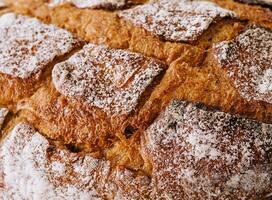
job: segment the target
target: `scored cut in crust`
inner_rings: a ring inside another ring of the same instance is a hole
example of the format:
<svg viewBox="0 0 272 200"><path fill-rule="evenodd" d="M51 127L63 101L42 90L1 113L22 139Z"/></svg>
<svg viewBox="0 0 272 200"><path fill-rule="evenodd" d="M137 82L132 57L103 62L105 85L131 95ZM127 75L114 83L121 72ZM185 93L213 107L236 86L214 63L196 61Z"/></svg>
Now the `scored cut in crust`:
<svg viewBox="0 0 272 200"><path fill-rule="evenodd" d="M207 105L218 108L226 112L234 113L268 123L272 123L271 84L271 64L272 60L271 35L271 30L256 26L251 26L246 28L230 40L214 44L212 48L208 51L207 56L203 62L199 65L195 65L191 63L178 63L175 65L171 65L158 87L154 92L143 110L147 110L152 115L156 117L156 113L160 113L162 109L169 103L172 98L184 99L196 102L201 102ZM142 112L141 118L145 118L146 113ZM156 102L157 106L153 106Z"/></svg>

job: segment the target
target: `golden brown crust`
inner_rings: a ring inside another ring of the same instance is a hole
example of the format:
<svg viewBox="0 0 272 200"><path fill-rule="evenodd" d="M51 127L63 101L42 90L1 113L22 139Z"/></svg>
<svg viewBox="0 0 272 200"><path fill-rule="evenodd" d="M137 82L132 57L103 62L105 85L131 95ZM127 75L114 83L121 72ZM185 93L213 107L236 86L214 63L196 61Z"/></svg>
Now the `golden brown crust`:
<svg viewBox="0 0 272 200"><path fill-rule="evenodd" d="M254 68L253 73L260 73L254 75L249 71L250 66L246 65L244 69L239 72L248 73L244 83L238 87L236 83L240 81L242 74L232 77L228 76L228 73L234 73L239 70L235 68L235 67L239 68L237 64L230 72L226 72L230 69L230 64L229 64L223 69L216 59L214 54L214 50L209 50L205 59L202 63L196 63L192 62L189 64L182 62L176 62L171 65L159 86L155 90L139 116L139 120L145 119L152 121L170 101L174 98L193 101L194 102L202 102L210 106L216 107L226 112L234 113L269 123L271 123L272 118L271 114L270 91L268 86L266 86L266 71L271 67L267 63L258 70ZM266 47L259 47L258 41L256 47L250 54L248 58L253 62L258 59L262 60L262 57L255 52L259 51L261 54L270 56ZM250 85L257 85L255 89L252 87L246 94L242 95L246 84ZM257 95L265 95L263 90L267 90L266 102L262 99L258 99ZM245 57L240 58L234 57L238 62L245 63ZM250 100L246 97L248 92L252 95L257 97ZM238 54L239 50L229 50L231 55ZM260 35L256 34L252 42L260 37ZM261 88L259 92L256 90L263 85L264 89ZM249 49L254 48L253 45L249 45ZM230 58L227 58L226 63L230 62ZM202 60L200 55L197 60L200 61ZM235 77L240 75L240 79ZM242 33L240 37L246 34ZM237 32L241 32L239 28ZM263 41L268 41L267 38ZM267 47L269 48L269 41ZM194 56L199 55L195 53ZM259 79L263 80L258 82ZM243 32L247 30L246 28Z"/></svg>
<svg viewBox="0 0 272 200"><path fill-rule="evenodd" d="M99 147L109 147L116 140L115 135L111 126L110 119L102 112L97 109L91 109L76 102L66 98L57 92L52 83L48 83L48 86L42 87L30 98L30 105L20 105L24 108L29 109L36 114L37 118L32 119L32 123L34 123L38 129L52 139L62 141L66 144L75 145L82 148L87 144L86 148L95 151Z"/></svg>
<svg viewBox="0 0 272 200"><path fill-rule="evenodd" d="M146 104L139 116L139 121L146 121L148 123L157 117L157 116L170 101L174 98L196 102L202 102L207 105L219 108L223 111L238 114L265 122L271 123L271 111L272 113L271 104L254 101L248 101L241 97L233 85L229 78L225 76L225 72L217 67L219 65L213 65L211 60L208 58L200 68L192 67L185 64L179 64L170 66L170 67L161 83L153 93L150 99ZM145 124L141 124L145 127Z"/></svg>
<svg viewBox="0 0 272 200"><path fill-rule="evenodd" d="M125 48L158 58L172 64L162 82L154 91L151 98L143 108L137 120L131 118L121 127L121 133L128 125L132 124L134 130L141 129L147 127L157 115L168 103L174 97L203 102L209 105L216 106L226 111L248 115L264 121L269 121L269 117L264 114L265 107L261 105L250 106L250 111L248 108L248 103L243 102L232 88L229 80L223 78L224 73L215 67L199 67L205 56L205 49L211 48L212 44L231 39L238 34L244 28L244 23L237 20L229 19L224 19L212 25L193 45L163 41L158 37L154 36L142 28L135 26L131 23L119 18L116 13L102 10L79 9L71 5L66 5L50 8L42 1L34 1L26 1L28 2L14 1L10 2L16 11L35 16L40 18L45 21L53 23L72 31L88 41L99 43L105 43L112 47ZM57 138L61 135L67 135L65 141L69 142L74 141L79 144L87 138L76 138L78 133L68 133L70 129L63 128L59 129L57 123L63 123L62 127L70 127L73 121L76 121L76 115L72 114L66 121L62 119L54 121L63 108L67 101L58 96L52 85L48 88L39 90L31 99L35 102L41 101L41 96L48 96L48 102L44 104L34 103L34 110L42 120L37 119L43 131L48 132L53 138ZM49 120L44 120L48 117L41 117L40 113L43 113L43 107L47 107L53 113ZM124 121L122 120L116 120L104 119L105 121L113 123L118 127L122 126L114 121ZM54 102L63 102L59 108L53 108ZM78 128L73 129L79 131L85 122L84 119L82 125L78 124ZM112 135L111 130L105 129L106 135ZM95 144L99 143L95 139L90 143ZM55 124L51 128L50 123ZM259 15L258 19L264 18ZM66 134L60 134L61 131ZM243 7L244 5L236 4Z"/></svg>
<svg viewBox="0 0 272 200"><path fill-rule="evenodd" d="M99 151L111 147L117 138L126 140L124 133L129 120L134 119L153 89L156 82L160 80L166 65L156 60L122 50L115 50L102 46L90 45L86 45L83 50L78 52L66 62L61 63L56 65L53 71L53 82L48 82L39 88L38 91L25 102L22 102L18 109L27 109L35 113L36 117L33 122L38 129L52 139L60 141L66 144L72 144L78 146L81 150L90 151ZM91 74L98 76L94 78ZM125 65L120 68L120 64ZM82 76L77 75L82 73Z"/></svg>
<svg viewBox="0 0 272 200"><path fill-rule="evenodd" d="M265 27L272 28L272 13L270 9L268 8L264 8L260 6L256 5L250 5L237 2L236 2L233 0L211 0L215 2L219 5L225 8L232 10L242 19L248 20L252 23L258 24Z"/></svg>
<svg viewBox="0 0 272 200"><path fill-rule="evenodd" d="M124 18L120 14L121 10L113 11L98 9L80 9L69 4L53 7L49 7L46 0L21 0L7 1L15 12L36 17L47 23L54 24L70 31L86 41L96 44L105 44L112 48L113 53L118 51L114 48L126 49L125 51L137 52L147 57L153 57L165 63L162 68L167 71L156 76L150 84L144 88L137 102L137 106L124 115L112 115L115 111L115 107L103 107L105 102L95 104L92 98L99 98L101 94L93 92L97 87L96 83L104 85L100 91L107 91L111 86L101 74L110 74L113 80L115 73L104 71L93 81L88 74L94 73L90 69L98 69L91 64L85 65L75 64L68 58L78 55L78 48L66 56L58 58L48 64L39 76L23 80L6 75L0 73L0 90L8 91L0 96L0 105L7 107L14 113L4 126L4 135L8 134L14 126L21 122L26 122L38 129L41 134L59 144L58 148L65 147L77 155L84 155L89 153L96 158L105 158L110 161L112 170L117 166L117 172L112 174L116 179L114 180L120 190L114 192L116 198L129 198L158 199L166 190L170 193L178 188L179 192L172 194L177 196L186 195L178 184L170 185L165 191L153 185L158 191L150 193L151 188L150 177L153 182L159 181L162 176L154 174L159 168L151 158L162 152L158 151L151 154L145 143L146 130L155 125L159 115L168 107L170 102L175 99L202 103L225 112L237 114L263 122L272 123L272 108L271 103L253 99L249 100L242 95L239 87L234 84L237 80L230 77L228 69L229 65L223 66L215 55L215 48L219 43L232 42L238 37L245 32L247 25L255 23L272 29L271 10L262 7L243 4L228 0L220 1L214 0L219 5L236 13L237 17L218 17L208 25L202 33L187 41L171 39L158 34L158 27L147 27ZM104 62L86 54L81 60L88 57L99 66L103 66ZM112 193L105 192L110 186L101 187L101 192L106 194L107 198L113 199ZM116 95L117 88L111 97L101 95L103 100L113 100ZM126 77L126 71L122 64L120 77ZM73 84L83 85L87 83L88 87L78 88L73 86ZM196 191L195 198L204 197ZM140 151L141 141L144 148L146 152ZM106 61L111 58L111 54L102 59ZM123 89L132 82L129 78ZM270 70L266 75L266 79L270 77ZM206 10L203 15L207 19ZM109 62L108 66L116 66ZM245 82L250 82L249 76ZM264 195L258 193L258 198ZM127 106L122 104L122 109ZM266 98L270 98L269 93ZM235 197L230 195L230 199ZM255 56L254 52L251 56ZM266 83L265 79L262 83Z"/></svg>
<svg viewBox="0 0 272 200"><path fill-rule="evenodd" d="M11 1L12 8L17 12L30 15L37 17L46 22L49 22L61 27L65 28L76 34L89 42L101 44L101 43L106 44L114 48L123 48L142 53L142 54L160 59L170 63L176 59L189 49L192 48L190 45L186 44L163 41L149 33L147 31L119 18L116 12L112 12L101 10L79 9L69 5L60 6L50 9L44 2L28 0L27 3L19 1ZM69 15L65 14L69 12Z"/></svg>
<svg viewBox="0 0 272 200"><path fill-rule="evenodd" d="M30 79L28 80L21 80L17 78L12 78L9 76L4 74L0 74L0 87L1 91L6 91L1 95L0 100L0 102L3 104L7 104L18 101L19 100L25 97L27 97L31 95L36 89L35 87L38 87L39 82Z"/></svg>
<svg viewBox="0 0 272 200"><path fill-rule="evenodd" d="M123 48L128 47L131 34L135 28L135 26L130 26L125 22L120 23L120 21L114 12L109 12L101 10L78 9L69 5L60 6L50 10L44 0L36 1L31 0L25 1L20 0L14 1L7 1L17 12L35 16L47 22L51 22L61 27L64 27L79 34L83 38L89 41L102 43L110 43L110 46L118 48ZM249 5L227 0L220 1L212 0L222 7L231 10L238 14L239 18L253 22L264 26L271 27L272 17L271 11L262 7ZM99 34L99 39L97 38L97 34ZM247 11L251 9L251 13ZM70 15L66 15L66 13L70 13ZM153 38L150 36L149 40Z"/></svg>

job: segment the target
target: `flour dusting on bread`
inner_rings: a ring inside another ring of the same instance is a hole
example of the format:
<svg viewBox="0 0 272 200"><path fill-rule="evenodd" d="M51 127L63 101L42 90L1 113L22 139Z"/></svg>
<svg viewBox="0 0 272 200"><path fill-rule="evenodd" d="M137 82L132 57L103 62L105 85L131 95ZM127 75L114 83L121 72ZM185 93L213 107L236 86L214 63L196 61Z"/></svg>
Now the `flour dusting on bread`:
<svg viewBox="0 0 272 200"><path fill-rule="evenodd" d="M116 115L119 114L129 114L132 110L136 108L138 102L141 96L156 77L162 72L165 65L157 60L143 56L143 55L123 50L114 49L101 45L88 44L80 51L73 56L68 60L55 66L53 70L53 81L57 90L65 96L76 97L80 100L87 102L90 106L94 106L103 110L108 114Z"/></svg>
<svg viewBox="0 0 272 200"><path fill-rule="evenodd" d="M175 199L184 196L190 199L208 199L212 198L225 199L230 195L245 199L257 195L265 193L271 185L272 171L271 161L272 141L272 125L264 124L255 121L249 120L221 112L207 109L203 106L176 100L174 100L167 108L165 112L151 125L144 135L142 147L144 153L151 162L153 167L152 178L153 183L165 198Z"/></svg>
<svg viewBox="0 0 272 200"><path fill-rule="evenodd" d="M142 175L135 176L131 170L125 169L120 168L116 170L114 179L118 188L118 190L116 191L114 200L118 200L123 199L121 200L134 199L149 199L151 191L152 191L151 184L151 180L149 177Z"/></svg>
<svg viewBox="0 0 272 200"><path fill-rule="evenodd" d="M211 24L220 18L229 17L233 17L236 15L234 13L228 10L222 8L210 2L204 1L173 0L171 1L162 0L164 1L154 2L136 7L129 10L126 10L119 13L120 16L136 25L141 26L150 32L167 40L178 42L184 41L185 42L190 42L197 40L202 33L207 30L210 25Z"/></svg>
<svg viewBox="0 0 272 200"><path fill-rule="evenodd" d="M46 25L36 19L12 13L8 13L0 16L0 72L6 74L23 79L28 78L32 75L39 72L57 56L61 56L73 49L79 42L72 34L65 30L56 27L52 25Z"/></svg>
<svg viewBox="0 0 272 200"><path fill-rule="evenodd" d="M223 42L219 44L214 47L214 53L221 67L226 71L228 76L232 79L237 90L241 96L249 101L253 100L257 101L261 101L269 103L272 103L272 32L268 30L261 27L254 26L249 28L241 34L231 41L227 42Z"/></svg>
<svg viewBox="0 0 272 200"><path fill-rule="evenodd" d="M31 126L26 124L18 124L3 142L0 151L0 199L43 199L47 200L52 199L105 199L106 197L112 199L122 199L133 198L137 199L148 194L150 179L145 176L135 176L132 171L122 168L114 169L110 164L110 162L103 159L97 159L87 155L80 155L57 147L52 144Z"/></svg>
<svg viewBox="0 0 272 200"><path fill-rule="evenodd" d="M271 0L29 0L0 0L0 193L0 199L7 200L50 199L63 200L158 200L249 200L264 199L272 193L272 24L272 13L267 5L254 5ZM1 8L1 2L5 2L7 6ZM73 33L84 40L79 40ZM240 1L252 3L248 5Z"/></svg>
<svg viewBox="0 0 272 200"><path fill-rule="evenodd" d="M74 199L100 199L97 191L95 187L97 183L103 184L103 181L107 176L109 172L109 162L103 160L99 160L88 156L79 156L64 150L57 149L50 145L47 140L30 126L25 124L19 124L14 129L2 145L0 155L0 161L4 176L3 180L4 190L0 195L4 199L61 199L73 198ZM103 172L103 176L99 173Z"/></svg>
<svg viewBox="0 0 272 200"><path fill-rule="evenodd" d="M55 6L61 5L67 3L69 3L79 8L105 8L116 9L121 8L125 6L127 2L126 0L53 0L50 2L50 6L54 7Z"/></svg>

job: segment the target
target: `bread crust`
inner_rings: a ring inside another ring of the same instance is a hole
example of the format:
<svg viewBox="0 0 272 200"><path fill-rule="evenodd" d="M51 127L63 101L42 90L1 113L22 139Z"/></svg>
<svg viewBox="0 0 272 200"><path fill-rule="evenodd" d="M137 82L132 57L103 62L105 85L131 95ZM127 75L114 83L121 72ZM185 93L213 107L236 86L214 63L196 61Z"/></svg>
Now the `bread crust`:
<svg viewBox="0 0 272 200"><path fill-rule="evenodd" d="M227 9L233 10L241 19L249 20L250 22L261 25L262 26L267 27L271 29L272 25L271 24L272 20L272 16L271 11L269 8L264 8L260 6L256 5L250 5L237 2L233 0L211 0L219 5ZM252 12L247 12L250 10Z"/></svg>
<svg viewBox="0 0 272 200"><path fill-rule="evenodd" d="M73 35L65 30L57 28L51 25L46 25L35 19L23 16L17 15L13 13L8 13L1 16L1 47L2 51L1 56L0 79L0 88L2 92L0 99L0 104L6 104L18 102L18 100L31 96L42 84L45 78L49 73L57 59L61 59L70 52L80 46L80 40L76 39ZM56 34L60 36L53 35Z"/></svg>
<svg viewBox="0 0 272 200"><path fill-rule="evenodd" d="M165 110L146 131L142 136L143 138L141 147L145 158L152 164L152 188L157 191L152 193L151 199L166 198L181 199L245 199L263 199L271 186L271 179L270 150L271 136L271 125L261 124L255 122L217 111L198 104L193 104L174 99ZM265 153L258 146L260 141L263 145Z"/></svg>
<svg viewBox="0 0 272 200"><path fill-rule="evenodd" d="M122 167L117 167L110 162L102 158L95 158L95 154L86 154L72 152L56 142L46 139L30 125L23 123L17 124L8 136L2 141L0 151L1 158L0 167L1 198L22 198L41 197L45 199L57 198L74 198L123 199L131 198L140 199L162 199L166 198L189 199L205 199L210 198L227 199L262 198L270 191L271 185L271 125L261 123L213 110L202 105L197 105L177 100L171 102L167 108L145 132L142 136L141 148L143 157L152 165L151 179L146 174L131 171ZM41 185L40 190L34 189L34 185ZM25 183L28 183L28 190L24 190ZM14 184L19 180L19 184Z"/></svg>
<svg viewBox="0 0 272 200"><path fill-rule="evenodd" d="M36 198L49 199L56 198L65 199L69 198L90 199L105 199L148 198L148 185L151 180L147 177L142 175L138 175L124 168L111 166L110 162L103 159L99 159L95 158L90 155L83 155L72 153L68 150L45 138L31 126L29 124L21 123L16 125L7 138L3 141L0 152L1 155L0 170L0 197L12 199L23 198L32 198L34 195ZM27 184L27 190L24 189Z"/></svg>
<svg viewBox="0 0 272 200"><path fill-rule="evenodd" d="M62 141L66 144L74 144L80 148L89 151L98 151L102 149L111 147L114 142L121 139L126 139L124 133L129 119L133 119L137 114L149 96L153 87L162 75L166 65L159 61L126 51L120 50L114 50L105 46L87 45L82 50L78 52L66 62L66 61L55 66L52 73L53 81L42 87L31 97L27 107L37 115L37 121L34 121L38 128L50 138ZM119 98L125 99L125 101L119 100ZM82 76L75 76L82 73Z"/></svg>
<svg viewBox="0 0 272 200"><path fill-rule="evenodd" d="M11 169L27 176L21 177L24 182L28 176L21 166L22 149L31 146L29 153L35 155L26 158L26 163L31 164L34 157L46 155L34 167L35 174L40 168L47 184L43 189L52 187L57 191L56 196L80 198L86 194L89 198L112 199L163 199L167 198L180 199L251 199L262 198L271 191L271 134L272 110L270 81L271 75L271 31L272 25L271 10L264 7L239 3L232 0L212 1L218 3L183 1L134 1L121 8L113 6L109 7L81 8L73 2L53 6L44 0L6 0L8 8L17 13L39 18L44 27L48 23L66 29L75 35L70 49L49 58L46 64L37 66L38 70L26 77L19 74L7 72L7 68L0 67L0 90L5 91L0 96L0 106L9 108L10 112L3 125L0 149L0 189L7 198L14 198L21 194L19 186L10 182L12 176ZM68 167L64 176L52 171L55 166L54 162ZM223 157L232 151L236 157L228 163ZM197 144L187 139L196 135L201 141ZM189 167L185 164L189 162L195 173L184 174ZM223 153L222 158L217 159L215 149ZM33 142L38 138L43 150L35 152L41 147ZM210 133L219 140L209 140ZM247 158L243 157L244 152L252 162L248 164ZM74 169L78 167L82 169L79 175ZM26 194L31 198L37 191ZM53 30L53 39L59 35ZM200 146L204 148L197 153L196 149ZM207 152L216 157L212 160ZM196 153L207 156L199 158ZM203 142L210 148L206 151ZM26 128L22 131L18 131L21 126ZM250 71L253 62L255 69ZM69 188L75 189L69 194ZM190 156L183 156L186 151ZM74 188L78 183L81 188ZM13 152L7 153L10 147ZM84 46L84 42L92 42ZM254 183L250 187L247 182Z"/></svg>

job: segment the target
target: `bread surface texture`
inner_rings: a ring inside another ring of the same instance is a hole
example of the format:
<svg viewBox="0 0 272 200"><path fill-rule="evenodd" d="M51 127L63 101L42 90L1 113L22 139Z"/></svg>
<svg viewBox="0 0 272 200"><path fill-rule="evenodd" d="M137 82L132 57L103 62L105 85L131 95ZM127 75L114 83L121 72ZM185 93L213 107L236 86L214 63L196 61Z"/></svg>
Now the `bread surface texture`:
<svg viewBox="0 0 272 200"><path fill-rule="evenodd" d="M4 0L0 5L0 193L0 199L93 199L134 200L147 199L202 200L254 200L267 198L272 191L272 14L270 1L202 0L50 0Z"/></svg>

